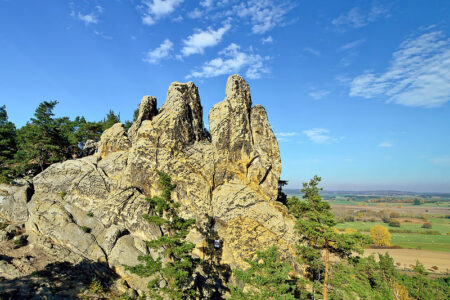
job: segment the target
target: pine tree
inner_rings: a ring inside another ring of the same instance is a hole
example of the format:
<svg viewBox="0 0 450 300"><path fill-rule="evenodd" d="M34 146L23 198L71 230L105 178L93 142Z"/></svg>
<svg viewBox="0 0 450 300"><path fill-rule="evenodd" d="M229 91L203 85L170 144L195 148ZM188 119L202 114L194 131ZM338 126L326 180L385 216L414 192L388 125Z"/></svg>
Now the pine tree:
<svg viewBox="0 0 450 300"><path fill-rule="evenodd" d="M35 112L34 118L17 132L17 141L18 151L15 158L22 166L22 172L28 169L37 167L42 172L49 164L60 161L64 158L64 152L61 150L69 144L68 140L61 133L58 122L53 117L53 110L58 102L54 101L49 102L45 101L38 106Z"/></svg>
<svg viewBox="0 0 450 300"><path fill-rule="evenodd" d="M289 211L297 218L295 228L299 236L299 243L297 246L298 253L302 262L308 266L307 270L310 278L313 282L317 280L321 274L323 268L323 299L327 299L328 290L329 256L330 252L335 254L342 258L350 257L353 250L362 254L364 245L368 242L367 238L359 233L349 234L339 234L335 228L336 222L329 203L322 201L322 196L318 193L323 189L318 187L321 180L317 175L307 183L303 183L303 189L300 191L304 194L303 201L297 198L290 198L288 205ZM321 251L325 251L325 255L323 263L321 261Z"/></svg>
<svg viewBox="0 0 450 300"><path fill-rule="evenodd" d="M196 222L191 219L184 219L179 216L179 212L180 203L174 201L171 197L171 193L175 186L171 182L170 176L160 171L156 171L159 176L159 187L162 191L161 195L147 199L154 214L150 215L143 215L144 219L151 224L159 226L163 235L157 239L146 242L147 246L158 251L159 255L155 260L151 255L139 256L138 260L144 263L134 266L125 266L126 269L142 277L148 277L153 276L148 286L152 299L165 299L164 296L173 299L180 299L195 298L196 293L193 287L193 273L200 261L192 257L191 253L195 245L185 240L190 228Z"/></svg>
<svg viewBox="0 0 450 300"><path fill-rule="evenodd" d="M11 122L8 121L8 117L5 105L0 107L0 108L0 182L5 182L11 180L11 170L8 165L12 160L16 151L16 145L15 141L16 131L15 125Z"/></svg>
<svg viewBox="0 0 450 300"><path fill-rule="evenodd" d="M288 275L291 271L290 263L285 261L280 260L279 254L276 245L264 251L257 251L257 260L244 259L251 267L246 270L235 270L234 273L237 279L241 281L244 285L243 287L237 286L232 286L230 290L231 294L231 299L241 300L242 299L281 299L286 300L295 298L297 290L296 281Z"/></svg>
<svg viewBox="0 0 450 300"><path fill-rule="evenodd" d="M120 114L116 115L113 110L109 110L108 114L106 116L102 122L102 131L104 131L109 128L113 126L115 124L120 122Z"/></svg>

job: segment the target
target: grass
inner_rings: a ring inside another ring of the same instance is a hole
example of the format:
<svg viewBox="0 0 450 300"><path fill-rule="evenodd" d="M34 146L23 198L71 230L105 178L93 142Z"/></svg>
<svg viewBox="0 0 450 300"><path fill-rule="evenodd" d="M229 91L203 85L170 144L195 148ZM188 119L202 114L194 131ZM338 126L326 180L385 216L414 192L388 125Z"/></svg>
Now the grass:
<svg viewBox="0 0 450 300"><path fill-rule="evenodd" d="M378 225L382 225L388 228L391 232L391 244L400 246L404 248L418 249L440 251L450 252L450 235L446 235L450 230L450 219L434 218L430 218L429 220L433 225L432 229L426 229L422 228L422 223L406 223L402 222L400 228L396 227L392 227L387 224L380 222L360 222L362 221L341 223L336 226L338 229L353 228L363 232L369 232L371 227ZM419 232L427 232L430 231L437 231L442 235L431 235L416 233ZM398 230L408 230L413 231L410 233L404 233L394 232Z"/></svg>
<svg viewBox="0 0 450 300"><path fill-rule="evenodd" d="M336 227L339 229L353 228L363 232L367 232L370 231L370 228L376 225L382 225L386 227L390 230L397 230L399 229L410 230L414 232L421 231L426 231L427 229L422 228L423 223L415 223L401 222L401 227L392 227L385 223L381 222L368 222L357 221L353 222L338 223ZM431 230L439 231L442 235L450 232L450 219L435 218L431 218L427 220L433 224Z"/></svg>
<svg viewBox="0 0 450 300"><path fill-rule="evenodd" d="M438 236L434 235L412 234L392 233L391 240L391 244L400 246L404 248L420 249L427 250L441 251L450 252L450 236L446 235L442 235Z"/></svg>

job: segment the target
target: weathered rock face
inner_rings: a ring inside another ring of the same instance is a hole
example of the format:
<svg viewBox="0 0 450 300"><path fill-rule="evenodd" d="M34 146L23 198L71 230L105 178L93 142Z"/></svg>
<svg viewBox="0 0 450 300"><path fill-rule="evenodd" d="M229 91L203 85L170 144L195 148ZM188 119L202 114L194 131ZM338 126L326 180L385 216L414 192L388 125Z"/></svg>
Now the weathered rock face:
<svg viewBox="0 0 450 300"><path fill-rule="evenodd" d="M143 213L150 213L145 197L159 194L156 170L161 170L169 174L176 185L172 197L181 203L183 216L197 220L196 229L192 230L188 238L198 245L194 253L202 256L202 246L210 238L201 232L215 232L223 242L221 263L229 265L233 268L246 266L242 259L252 257L256 251L276 244L287 258L292 257L290 245L294 242L293 221L282 204L276 202L277 185L281 170L281 163L277 141L268 121L267 114L262 106L252 106L249 86L239 75L233 75L228 79L225 99L213 107L209 114L210 134L205 130L203 124L203 112L197 87L192 83L171 83L166 101L158 111L155 98L146 95L142 100L137 118L127 133L119 123L104 132L95 155L53 165L34 178L35 193L28 207L30 217L26 225L27 229L44 236L84 257L109 263L130 285L140 289L146 286L142 280L124 270L122 264L134 264L136 255L150 253L143 241L160 236L160 230L144 221L141 217ZM214 228L207 228L210 219L215 219Z"/></svg>
<svg viewBox="0 0 450 300"><path fill-rule="evenodd" d="M11 222L25 222L28 218L28 213L27 204L30 199L33 192L33 188L29 181L23 180L18 180L8 184L0 184L0 218L5 219Z"/></svg>

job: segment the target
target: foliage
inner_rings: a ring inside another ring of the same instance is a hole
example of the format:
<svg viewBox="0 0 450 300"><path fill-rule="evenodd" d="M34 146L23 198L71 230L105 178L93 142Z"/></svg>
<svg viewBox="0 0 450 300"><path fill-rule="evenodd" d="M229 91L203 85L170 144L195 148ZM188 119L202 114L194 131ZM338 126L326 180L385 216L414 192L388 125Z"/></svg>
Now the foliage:
<svg viewBox="0 0 450 300"><path fill-rule="evenodd" d="M283 191L283 186L287 185L288 183L288 181L279 179L281 180L278 181L277 197L276 201L278 201L284 204L285 205L287 205L287 200L288 202L287 196Z"/></svg>
<svg viewBox="0 0 450 300"><path fill-rule="evenodd" d="M393 259L387 253L383 255L379 253L379 262L376 261L373 255L366 258L360 258L352 260L341 260L332 266L332 273L335 275L330 278L330 298L335 299L390 299L394 300L419 299L448 299L450 292L449 278L430 279L422 265L418 262L414 268L414 275L412 276L401 274L396 270Z"/></svg>
<svg viewBox="0 0 450 300"><path fill-rule="evenodd" d="M8 121L8 117L5 105L0 107L0 108L0 182L9 182L12 178L12 171L9 165L12 161L14 157L14 153L16 152L16 144L15 140L16 134L16 129L13 123Z"/></svg>
<svg viewBox="0 0 450 300"><path fill-rule="evenodd" d="M281 261L276 245L264 251L257 251L257 259L253 260L246 259L245 261L251 266L246 270L235 270L234 273L236 277L244 286L232 286L230 290L231 292L231 299L295 299L297 288L295 280L288 275L291 271L289 262Z"/></svg>
<svg viewBox="0 0 450 300"><path fill-rule="evenodd" d="M394 227L400 227L401 225L401 224L398 220L394 219L391 219L389 223L389 226Z"/></svg>
<svg viewBox="0 0 450 300"><path fill-rule="evenodd" d="M381 247L390 246L390 241L391 235L388 229L384 226L380 225L375 225L377 226L373 226L370 230L370 235L372 239L373 244L376 246Z"/></svg>
<svg viewBox="0 0 450 300"><path fill-rule="evenodd" d="M89 211L86 215L89 217L93 217L94 215L92 211Z"/></svg>
<svg viewBox="0 0 450 300"><path fill-rule="evenodd" d="M90 233L91 232L91 228L90 228L86 226L82 226L81 229L86 233Z"/></svg>
<svg viewBox="0 0 450 300"><path fill-rule="evenodd" d="M105 291L104 290L103 286L100 280L95 276L94 276L89 286L89 291L94 294L99 295L103 295Z"/></svg>
<svg viewBox="0 0 450 300"><path fill-rule="evenodd" d="M425 222L422 226L422 228L431 229L432 227L432 223L430 222Z"/></svg>
<svg viewBox="0 0 450 300"><path fill-rule="evenodd" d="M290 213L296 217L295 228L299 236L299 242L297 246L297 251L301 262L307 265L307 270L306 278L314 282L323 278L324 286L324 297L326 299L328 270L328 253L330 252L342 258L346 258L351 257L352 252L363 253L364 246L368 243L368 238L357 232L350 234L341 234L333 227L337 224L328 202L323 201L319 191L323 189L317 187L321 179L317 175L308 183L303 183L303 189L300 191L304 194L303 201L293 197L289 199L288 206ZM320 259L322 250L325 250L325 254L324 265Z"/></svg>
<svg viewBox="0 0 450 300"><path fill-rule="evenodd" d="M113 110L110 110L102 122L102 131L104 131L109 128L113 126L115 124L120 122L120 114L118 114L116 115Z"/></svg>
<svg viewBox="0 0 450 300"><path fill-rule="evenodd" d="M148 286L152 299L163 299L167 297L171 299L178 299L195 298L196 294L194 289L191 284L193 281L193 273L200 260L192 258L191 253L195 246L194 244L185 241L186 237L189 232L190 227L194 224L194 220L190 219L186 220L179 216L179 211L180 203L174 201L171 197L171 193L175 186L171 182L170 176L160 171L156 171L159 176L159 187L162 192L160 196L156 196L151 198L146 198L153 213L152 215L143 215L144 219L151 224L158 226L163 234L160 238L146 242L147 246L158 251L159 255L155 260L151 255L139 256L138 260L144 263L134 266L125 266L126 269L142 277L148 277L153 276Z"/></svg>
<svg viewBox="0 0 450 300"><path fill-rule="evenodd" d="M58 123L53 117L53 110L58 102L54 101L49 102L45 101L38 106L35 112L34 118L23 127L17 131L17 144L18 150L16 154L16 160L21 163L21 172L33 169L38 169L42 172L49 164L60 161L64 158L64 150L70 144L67 138L62 133Z"/></svg>
<svg viewBox="0 0 450 300"><path fill-rule="evenodd" d="M415 198L413 201L413 205L420 205L424 203L424 200L423 199Z"/></svg>

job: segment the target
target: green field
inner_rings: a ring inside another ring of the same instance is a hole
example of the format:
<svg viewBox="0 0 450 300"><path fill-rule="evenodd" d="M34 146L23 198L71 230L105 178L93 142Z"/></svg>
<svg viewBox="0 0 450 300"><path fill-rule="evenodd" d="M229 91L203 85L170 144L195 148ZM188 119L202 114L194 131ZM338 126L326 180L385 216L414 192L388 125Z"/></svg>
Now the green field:
<svg viewBox="0 0 450 300"><path fill-rule="evenodd" d="M433 229L427 229L421 228L422 224L418 223L402 223L400 227L392 227L387 224L380 222L351 222L341 223L336 226L338 229L353 228L363 232L369 232L371 227L378 225L382 225L393 231L398 230L407 230L423 232L429 231L431 230L440 232L442 235L431 235L416 233L392 233L391 240L391 244L400 246L406 248L430 250L450 252L450 235L446 235L450 230L450 220L442 218L432 218L428 220L431 221L433 225Z"/></svg>
<svg viewBox="0 0 450 300"><path fill-rule="evenodd" d="M435 235L413 234L393 233L391 239L391 245L398 245L404 248L418 249L429 250L441 251L450 252L450 235Z"/></svg>

